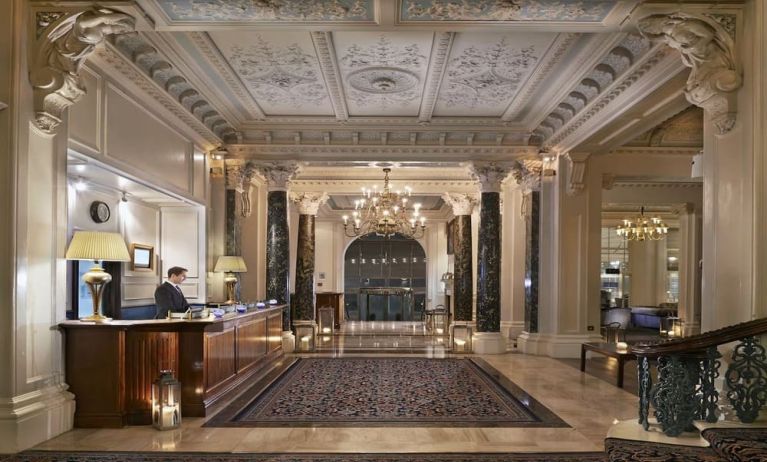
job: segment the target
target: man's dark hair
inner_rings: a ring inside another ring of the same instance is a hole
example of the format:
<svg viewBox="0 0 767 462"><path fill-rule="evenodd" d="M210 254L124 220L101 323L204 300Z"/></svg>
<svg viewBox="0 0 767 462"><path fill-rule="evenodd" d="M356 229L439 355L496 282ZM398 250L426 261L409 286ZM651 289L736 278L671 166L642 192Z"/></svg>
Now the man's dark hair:
<svg viewBox="0 0 767 462"><path fill-rule="evenodd" d="M184 272L185 272L189 271L185 268L177 266L172 267L167 270L168 278L169 278L174 275L180 275Z"/></svg>

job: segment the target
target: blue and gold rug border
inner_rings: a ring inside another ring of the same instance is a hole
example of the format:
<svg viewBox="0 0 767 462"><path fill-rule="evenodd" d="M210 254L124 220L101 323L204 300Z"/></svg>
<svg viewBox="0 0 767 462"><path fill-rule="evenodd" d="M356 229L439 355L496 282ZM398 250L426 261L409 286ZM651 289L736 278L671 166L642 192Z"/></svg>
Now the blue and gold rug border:
<svg viewBox="0 0 767 462"><path fill-rule="evenodd" d="M280 369L273 371L205 423L203 427L279 428L300 427L358 427L362 428L381 427L398 427L489 428L570 428L568 424L553 412L481 358L463 357L465 358L427 358L436 360L451 359L465 359L487 381L493 384L506 395L506 399L513 400L535 419L530 421L430 421L409 419L368 421L356 419L327 421L315 420L268 421L249 421L239 420L243 414L247 412L263 394L270 392L272 388L280 385L281 381L289 371L298 365L305 358L297 358ZM414 357L377 357L360 356L340 359L379 360L377 359L425 359ZM335 359L311 357L305 359Z"/></svg>

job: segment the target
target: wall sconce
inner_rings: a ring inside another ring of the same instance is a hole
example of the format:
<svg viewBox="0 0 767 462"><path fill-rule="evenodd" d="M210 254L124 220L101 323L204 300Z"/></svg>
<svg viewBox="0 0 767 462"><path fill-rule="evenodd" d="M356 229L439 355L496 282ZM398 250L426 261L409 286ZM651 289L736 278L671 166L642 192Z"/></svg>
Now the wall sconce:
<svg viewBox="0 0 767 462"><path fill-rule="evenodd" d="M174 378L171 370L162 370L159 377L152 383L151 394L152 418L152 425L159 430L166 430L178 428L181 424L180 386L180 382Z"/></svg>
<svg viewBox="0 0 767 462"><path fill-rule="evenodd" d="M311 321L295 321L294 325L296 332L296 352L311 352L315 350L315 324Z"/></svg>
<svg viewBox="0 0 767 462"><path fill-rule="evenodd" d="M542 176L547 177L555 176L556 174L555 164L557 157L555 154L552 154L542 149L539 153L541 157L542 165Z"/></svg>
<svg viewBox="0 0 767 462"><path fill-rule="evenodd" d="M452 331L452 353L472 353L472 328L470 325L462 324L454 324L451 329Z"/></svg>

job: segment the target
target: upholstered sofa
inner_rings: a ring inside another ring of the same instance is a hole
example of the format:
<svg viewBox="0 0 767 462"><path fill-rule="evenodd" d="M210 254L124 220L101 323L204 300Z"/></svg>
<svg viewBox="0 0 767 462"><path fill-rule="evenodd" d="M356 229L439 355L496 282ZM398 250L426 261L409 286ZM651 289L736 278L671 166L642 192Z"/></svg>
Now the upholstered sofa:
<svg viewBox="0 0 767 462"><path fill-rule="evenodd" d="M660 326L660 319L670 316L675 316L677 313L677 309L666 306L633 306L630 308L631 314L631 324L635 327L640 327L658 329Z"/></svg>

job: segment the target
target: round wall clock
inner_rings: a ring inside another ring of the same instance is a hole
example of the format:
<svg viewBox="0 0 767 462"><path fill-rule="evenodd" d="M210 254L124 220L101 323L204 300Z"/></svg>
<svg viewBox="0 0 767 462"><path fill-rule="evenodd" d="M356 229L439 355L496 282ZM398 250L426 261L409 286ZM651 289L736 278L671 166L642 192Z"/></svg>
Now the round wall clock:
<svg viewBox="0 0 767 462"><path fill-rule="evenodd" d="M90 215L94 222L99 223L103 223L109 220L111 214L109 206L105 202L101 201L93 201L90 206Z"/></svg>

